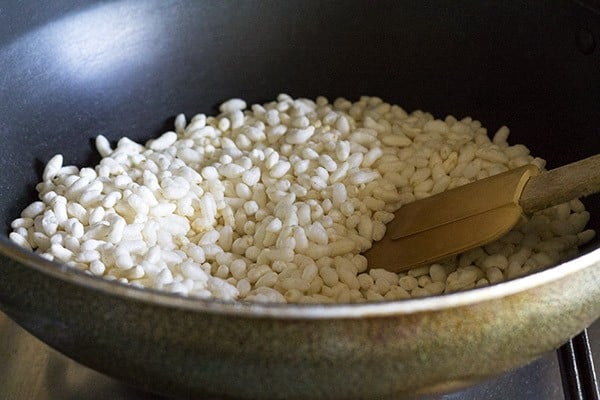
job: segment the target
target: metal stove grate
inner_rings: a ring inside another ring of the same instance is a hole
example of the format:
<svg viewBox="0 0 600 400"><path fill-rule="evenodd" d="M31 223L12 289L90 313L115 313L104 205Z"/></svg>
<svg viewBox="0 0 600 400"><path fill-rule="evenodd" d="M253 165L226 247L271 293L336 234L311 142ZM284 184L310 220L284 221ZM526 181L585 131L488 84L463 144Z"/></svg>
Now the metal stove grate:
<svg viewBox="0 0 600 400"><path fill-rule="evenodd" d="M585 330L577 336L573 338L558 350L558 357L561 374L563 390L566 400L600 400L600 396L598 388L598 383L594 367L592 352L589 341L587 330Z"/></svg>

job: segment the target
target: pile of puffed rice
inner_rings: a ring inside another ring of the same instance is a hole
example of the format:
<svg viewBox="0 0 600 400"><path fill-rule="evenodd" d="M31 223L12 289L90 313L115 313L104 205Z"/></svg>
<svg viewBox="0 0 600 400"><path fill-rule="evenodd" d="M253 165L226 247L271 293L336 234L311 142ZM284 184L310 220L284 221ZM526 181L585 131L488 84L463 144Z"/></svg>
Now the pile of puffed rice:
<svg viewBox="0 0 600 400"><path fill-rule="evenodd" d="M593 239L594 230L584 230L590 216L578 199L539 212L494 243L470 251L445 262L398 274L367 266L367 259L360 254L383 236L394 211L402 205L460 185L530 163L544 168L544 160L530 156L526 146L507 144L508 128L500 128L491 141L481 123L471 118L438 120L423 111L407 112L376 97L364 97L354 103L340 97L332 105L322 96L313 101L281 94L275 102L247 107L243 100L233 99L223 103L216 118L197 113L188 123L183 113L175 119L175 129L142 145L123 137L114 150L104 136L97 136L96 146L103 159L94 169L64 166L61 154L49 160L37 189L41 200L30 204L12 224L11 240L47 259L67 264L93 275L127 284L199 297L276 302L354 302L403 299L451 292L500 282L544 268L576 255L577 247Z"/></svg>

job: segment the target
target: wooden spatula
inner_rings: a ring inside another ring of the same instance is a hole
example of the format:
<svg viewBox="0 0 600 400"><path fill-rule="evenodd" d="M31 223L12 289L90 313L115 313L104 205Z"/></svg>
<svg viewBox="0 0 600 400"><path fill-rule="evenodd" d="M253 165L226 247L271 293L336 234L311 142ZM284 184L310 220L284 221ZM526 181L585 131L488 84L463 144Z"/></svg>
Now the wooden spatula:
<svg viewBox="0 0 600 400"><path fill-rule="evenodd" d="M390 222L385 237L365 253L371 268L383 268L397 272L440 260L490 242L500 237L516 225L523 214L528 214L580 197L600 191L600 154L541 174L537 167L529 165L474 182L403 206L395 214L395 218Z"/></svg>

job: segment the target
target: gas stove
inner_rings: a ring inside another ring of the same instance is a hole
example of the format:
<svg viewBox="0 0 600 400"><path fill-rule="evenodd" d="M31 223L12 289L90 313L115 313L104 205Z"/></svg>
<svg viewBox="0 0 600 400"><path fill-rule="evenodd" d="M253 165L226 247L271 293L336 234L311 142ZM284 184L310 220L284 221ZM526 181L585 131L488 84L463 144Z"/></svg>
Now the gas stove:
<svg viewBox="0 0 600 400"><path fill-rule="evenodd" d="M127 400L166 400L167 398L137 390L83 366L55 351L25 331L0 312L0 399L13 400L44 400L67 399L98 400L102 399ZM588 329L589 349L583 337L579 336L558 352L552 352L528 365L481 384L459 392L438 396L428 397L423 400L445 399L452 400L474 399L481 400L598 400L598 386L594 376L599 373L600 357L600 319ZM586 370L591 365L592 370Z"/></svg>

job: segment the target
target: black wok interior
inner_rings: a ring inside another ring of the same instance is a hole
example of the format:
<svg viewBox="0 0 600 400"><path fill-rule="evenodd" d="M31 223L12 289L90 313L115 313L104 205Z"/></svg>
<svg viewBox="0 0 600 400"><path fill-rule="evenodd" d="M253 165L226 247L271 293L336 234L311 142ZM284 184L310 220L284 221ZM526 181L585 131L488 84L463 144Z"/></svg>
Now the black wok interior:
<svg viewBox="0 0 600 400"><path fill-rule="evenodd" d="M197 112L214 113L216 104L230 97L241 97L250 102L269 101L282 91L296 97L343 96L353 100L364 94L379 96L408 110L424 109L437 115L474 116L493 134L503 123L511 127L511 143L526 143L534 154L547 159L551 168L600 151L600 49L594 47L593 38L600 41L600 16L593 2L576 1L526 2L458 1L435 2L435 7L418 1L324 1L91 1L87 2L59 0L50 2L6 1L0 8L0 224L5 225L0 240L8 240L9 224L34 197L33 186L39 181L43 165L56 153L64 154L66 163L81 166L99 161L91 141L99 133L113 140L126 136L141 142L170 128L176 114L183 112L190 116ZM600 228L600 199L596 195L585 202L592 215L591 227Z"/></svg>

